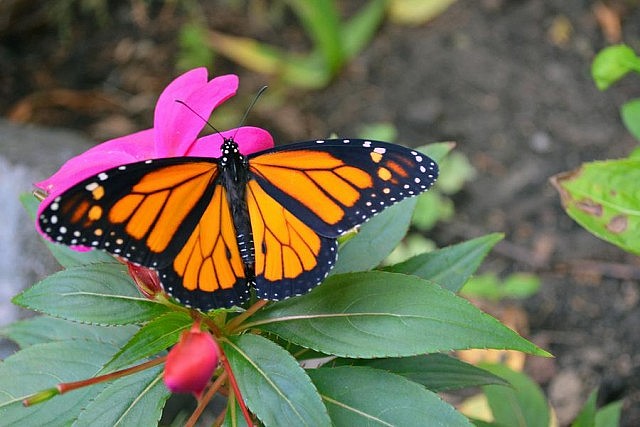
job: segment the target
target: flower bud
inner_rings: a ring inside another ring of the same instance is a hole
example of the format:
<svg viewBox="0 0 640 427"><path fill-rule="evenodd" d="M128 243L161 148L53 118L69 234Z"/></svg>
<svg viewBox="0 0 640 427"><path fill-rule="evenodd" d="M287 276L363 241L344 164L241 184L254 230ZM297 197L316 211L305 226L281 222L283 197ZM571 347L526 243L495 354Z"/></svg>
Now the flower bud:
<svg viewBox="0 0 640 427"><path fill-rule="evenodd" d="M199 322L196 322L189 331L183 332L179 342L170 350L165 364L164 377L165 384L170 391L176 393L193 393L196 398L200 397L218 365L220 350L217 343L210 333L200 330Z"/></svg>
<svg viewBox="0 0 640 427"><path fill-rule="evenodd" d="M139 291L146 297L153 300L157 294L163 292L163 289L160 282L157 271L127 262L124 262L127 266L129 274L133 279Z"/></svg>

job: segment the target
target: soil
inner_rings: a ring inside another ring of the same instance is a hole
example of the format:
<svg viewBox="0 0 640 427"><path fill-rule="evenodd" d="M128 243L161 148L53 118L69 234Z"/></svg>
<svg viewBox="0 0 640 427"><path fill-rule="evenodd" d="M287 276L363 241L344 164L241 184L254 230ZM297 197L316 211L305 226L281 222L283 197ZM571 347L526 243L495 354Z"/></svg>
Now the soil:
<svg viewBox="0 0 640 427"><path fill-rule="evenodd" d="M567 217L548 179L554 174L578 167L582 161L623 157L637 144L624 128L617 112L622 102L640 94L639 77L627 78L606 92L599 92L588 75L593 54L608 44L594 11L597 3L585 0L460 0L430 23L411 28L386 22L363 53L353 60L327 88L315 91L283 90L274 79L248 71L218 56L215 60L215 74L230 72L240 74L242 100L232 101L241 111L261 84L272 84L282 103L257 105L248 121L268 129L282 142L323 137L333 132L343 136L355 135L362 125L384 121L396 125L399 142L416 146L435 141L453 140L476 168L478 174L455 199L456 217L434 229L432 236L441 246L495 231L505 232L506 238L489 257L482 269L504 275L519 271L537 274L543 282L541 292L523 302L504 302L527 310L528 337L554 354L551 360L530 359L525 369L543 386L563 425L571 421L591 390L600 388L599 404L624 399L622 426L640 425L640 260L593 237ZM69 9L69 23L47 17L47 2L23 0L9 3L10 18L0 22L0 112L13 120L81 130L98 141L151 126L154 101L160 91L176 74L179 28L190 16L180 1L147 9L143 2L127 2L102 13ZM309 46L289 11L268 12L264 2L249 2L250 6L221 1L200 11L210 29L269 41L298 51ZM622 39L639 51L640 9L632 1L607 2L622 18Z"/></svg>

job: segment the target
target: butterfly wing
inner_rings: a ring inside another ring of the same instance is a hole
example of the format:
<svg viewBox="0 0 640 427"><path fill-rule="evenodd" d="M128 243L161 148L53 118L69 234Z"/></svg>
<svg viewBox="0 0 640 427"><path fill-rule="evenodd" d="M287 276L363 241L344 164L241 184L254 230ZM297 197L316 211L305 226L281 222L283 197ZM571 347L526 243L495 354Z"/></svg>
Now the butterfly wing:
<svg viewBox="0 0 640 427"><path fill-rule="evenodd" d="M339 139L297 143L266 151L250 159L250 169L255 179L266 192L319 234L329 237L337 237L349 229L364 222L387 207L407 197L411 197L429 189L438 176L438 165L427 156L414 150L384 142L354 139L350 140Z"/></svg>
<svg viewBox="0 0 640 427"><path fill-rule="evenodd" d="M271 149L250 157L249 167L252 178L248 185L250 195L247 201L251 220L256 256L256 289L259 295L271 295L304 293L319 283L326 275L334 263L337 256L335 239L347 230L365 221L388 206L427 190L435 182L438 172L436 163L419 152L389 143L365 140L325 140L304 142ZM294 241L298 242L299 250L290 250Z"/></svg>
<svg viewBox="0 0 640 427"><path fill-rule="evenodd" d="M80 182L57 197L45 208L38 219L42 230L54 241L68 245L88 246L106 250L131 262L158 270L165 290L184 303L205 309L216 306L229 306L246 299L248 285L238 250L233 223L224 191L218 183L219 168L215 159L182 157L151 160L117 167ZM222 265L212 271L213 258ZM196 247L200 250L200 256L193 256ZM196 278L207 277L204 281L193 282Z"/></svg>
<svg viewBox="0 0 640 427"><path fill-rule="evenodd" d="M278 300L305 293L318 284L328 273L335 261L337 252L337 240L320 235L294 215L289 209L269 195L254 179L247 184L247 204L254 241L254 264L256 293L259 298Z"/></svg>
<svg viewBox="0 0 640 427"><path fill-rule="evenodd" d="M243 262L239 252L235 229L225 188L216 184L213 196L197 224L171 264L159 270L160 279L167 292L183 304L195 307L205 311L213 308L228 307L242 303L249 297L249 284L246 276Z"/></svg>

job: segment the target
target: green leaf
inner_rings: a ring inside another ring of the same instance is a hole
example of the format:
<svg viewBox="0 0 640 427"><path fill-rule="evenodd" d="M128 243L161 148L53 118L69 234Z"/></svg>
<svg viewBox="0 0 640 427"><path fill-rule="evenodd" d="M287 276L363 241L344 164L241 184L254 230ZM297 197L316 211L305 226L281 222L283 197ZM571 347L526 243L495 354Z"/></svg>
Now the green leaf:
<svg viewBox="0 0 640 427"><path fill-rule="evenodd" d="M61 271L46 278L29 289L16 296L13 300L15 304L53 316L79 322L107 325L121 325L148 321L168 311L168 307L146 299L140 295L127 274L125 267L118 264L94 264L86 266L77 267Z"/></svg>
<svg viewBox="0 0 640 427"><path fill-rule="evenodd" d="M175 344L178 340L182 331L186 330L193 324L193 320L186 313L180 312L169 312L158 317L145 324L113 358L105 367L104 372L117 370L142 359L156 354Z"/></svg>
<svg viewBox="0 0 640 427"><path fill-rule="evenodd" d="M267 426L301 425L318 426L327 426L331 424L325 408L313 384L295 359L283 349L264 337L250 334L232 337L222 343L224 352L228 359L244 399L249 409Z"/></svg>
<svg viewBox="0 0 640 427"><path fill-rule="evenodd" d="M54 387L59 383L77 381L93 377L107 360L117 351L117 347L107 343L82 340L72 340L33 345L5 359L0 365L0 412L3 425L66 426L70 425L80 412L106 385L98 384L83 388L55 397L48 401L26 408L22 404L23 399L36 392Z"/></svg>
<svg viewBox="0 0 640 427"><path fill-rule="evenodd" d="M300 87L313 89L324 87L332 77L327 71L324 59L318 50L302 57L289 54L273 46L259 42L253 39L226 35L218 32L210 31L208 35L209 44L214 50L248 69L265 74L275 75L281 78L285 83Z"/></svg>
<svg viewBox="0 0 640 427"><path fill-rule="evenodd" d="M455 147L457 145L453 142L438 142L424 145L415 149L429 156L433 160L437 163L441 163L449 154Z"/></svg>
<svg viewBox="0 0 640 427"><path fill-rule="evenodd" d="M469 421L446 402L442 401L436 394L400 376L380 370L363 367L320 368L307 371L309 375L316 385L326 405L333 424L341 426L357 426L361 425L374 426L424 426L427 419L428 425L455 426L470 426Z"/></svg>
<svg viewBox="0 0 640 427"><path fill-rule="evenodd" d="M574 421L571 425L571 427L595 427L596 406L597 394L597 390L593 390L590 394L587 400Z"/></svg>
<svg viewBox="0 0 640 427"><path fill-rule="evenodd" d="M410 232L405 238L383 262L384 266L394 265L424 253L433 251L437 249L436 243L419 233Z"/></svg>
<svg viewBox="0 0 640 427"><path fill-rule="evenodd" d="M372 40L384 18L387 4L387 0L372 0L364 5L350 20L342 23L341 41L346 59L351 59L361 52Z"/></svg>
<svg viewBox="0 0 640 427"><path fill-rule="evenodd" d="M389 122L377 122L361 126L357 132L358 138L392 142L396 140L397 136L397 129L393 123Z"/></svg>
<svg viewBox="0 0 640 427"><path fill-rule="evenodd" d="M248 427L239 404L232 393L227 401L227 409L222 427Z"/></svg>
<svg viewBox="0 0 640 427"><path fill-rule="evenodd" d="M493 246L503 239L503 233L493 233L488 235L480 237L431 252L419 255L399 264L383 268L385 271L414 275L437 283L453 292L458 292L480 265Z"/></svg>
<svg viewBox="0 0 640 427"><path fill-rule="evenodd" d="M63 267L68 268L90 264L103 263L112 263L116 264L117 262L113 257L104 251L96 250L92 250L84 252L75 251L64 245L56 244L42 238L43 241L54 257ZM20 197L21 202L31 218L34 222L39 203L38 201L31 193L23 193Z"/></svg>
<svg viewBox="0 0 640 427"><path fill-rule="evenodd" d="M502 282L495 273L487 273L470 278L464 286L460 293L465 297L480 298L496 301L507 298L518 298L523 299L531 296L538 292L540 285L540 280L536 275L525 273L515 273L509 276Z"/></svg>
<svg viewBox="0 0 640 427"><path fill-rule="evenodd" d="M316 0L312 2L301 0L286 0L287 2L295 12L309 36L313 41L315 50L321 53L324 60L324 68L329 76L333 76L341 68L345 61L343 47L340 38L341 25L339 13L334 0Z"/></svg>
<svg viewBox="0 0 640 427"><path fill-rule="evenodd" d="M593 234L634 254L640 255L640 194L637 190L637 184L640 180L640 159L636 158L585 163L579 169L552 177L551 181L560 194L563 205L568 215Z"/></svg>
<svg viewBox="0 0 640 427"><path fill-rule="evenodd" d="M620 424L620 418L622 406L622 402L613 402L598 410L597 409L597 390L594 390L589 396L583 407L574 421L571 425L571 427L618 427Z"/></svg>
<svg viewBox="0 0 640 427"><path fill-rule="evenodd" d="M411 221L413 226L418 229L423 231L427 231L433 228L438 221L445 221L453 217L455 211L453 201L449 198L441 194L436 186L435 190L420 194L417 198L417 204Z"/></svg>
<svg viewBox="0 0 640 427"><path fill-rule="evenodd" d="M475 177L476 173L475 169L464 154L457 152L452 152L440 162L440 175L437 187L442 193L450 195L458 192L463 188L465 183L471 180Z"/></svg>
<svg viewBox="0 0 640 427"><path fill-rule="evenodd" d="M306 295L275 303L256 313L244 326L277 334L287 340L324 353L353 358L398 357L468 348L507 348L540 355L548 354L463 299L433 283L414 277L380 271L374 272L346 274L329 277L325 282Z"/></svg>
<svg viewBox="0 0 640 427"><path fill-rule="evenodd" d="M640 72L640 60L631 48L625 45L616 45L605 48L598 53L592 62L591 73L596 85L600 90L604 90L622 78L629 72L633 70Z"/></svg>
<svg viewBox="0 0 640 427"><path fill-rule="evenodd" d="M514 420L518 420L516 425L531 427L548 427L550 420L549 406L539 386L524 374L513 371L503 365L480 364L480 367L500 376L510 383L512 387L507 387L496 385L484 386L483 389L493 414L495 425L514 425Z"/></svg>
<svg viewBox="0 0 640 427"><path fill-rule="evenodd" d="M365 366L390 372L407 378L412 381L424 385L427 389L436 392L493 384L509 385L506 381L494 374L444 354L435 353L402 358L360 359L336 359L330 363L334 366L349 365Z"/></svg>
<svg viewBox="0 0 640 427"><path fill-rule="evenodd" d="M410 224L413 211L417 202L417 197L412 197L387 208L361 226L359 232L340 247L338 260L330 273L332 275L344 273L370 270L378 266L393 250L400 242L406 234Z"/></svg>
<svg viewBox="0 0 640 427"><path fill-rule="evenodd" d="M632 150L628 157L628 159L635 159L640 160L640 146L638 146L633 149Z"/></svg>
<svg viewBox="0 0 640 427"><path fill-rule="evenodd" d="M146 426L157 425L162 413L164 405L170 394L162 381L163 366L159 366L135 374L120 378L112 382L97 395L80 413L78 419L73 423L73 427L90 426Z"/></svg>
<svg viewBox="0 0 640 427"><path fill-rule="evenodd" d="M618 427L620 424L620 420L623 403L622 401L616 401L618 402L613 402L603 407L596 413L595 422L595 427Z"/></svg>
<svg viewBox="0 0 640 427"><path fill-rule="evenodd" d="M15 342L22 348L37 344L55 341L63 341L73 339L82 339L108 343L120 346L128 341L138 328L132 325L113 327L83 324L46 316L38 316L18 321L0 328L0 335L5 337Z"/></svg>
<svg viewBox="0 0 640 427"><path fill-rule="evenodd" d="M181 70L188 70L194 68L203 66L208 68L212 67L214 54L207 44L207 32L205 27L195 21L190 21L181 27L179 33L179 43L180 47L176 61L177 67Z"/></svg>
<svg viewBox="0 0 640 427"><path fill-rule="evenodd" d="M390 0L389 13L390 18L395 24L406 25L421 25L435 18L443 12L457 0L431 0L427 1L421 0Z"/></svg>
<svg viewBox="0 0 640 427"><path fill-rule="evenodd" d="M621 113L623 121L628 131L638 140L640 140L640 99L634 99L623 104L621 108Z"/></svg>

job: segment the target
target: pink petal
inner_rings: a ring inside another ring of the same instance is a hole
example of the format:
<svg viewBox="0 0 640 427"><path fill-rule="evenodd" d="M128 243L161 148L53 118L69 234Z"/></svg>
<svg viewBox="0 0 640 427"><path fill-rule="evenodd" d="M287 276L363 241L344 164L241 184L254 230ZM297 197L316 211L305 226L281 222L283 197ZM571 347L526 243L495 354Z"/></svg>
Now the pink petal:
<svg viewBox="0 0 640 427"><path fill-rule="evenodd" d="M234 75L228 75L217 77L207 83L208 76L206 68L199 68L190 71L176 78L161 94L156 107L154 119L154 127L157 132L155 136L156 150L156 157L164 157L183 156L194 142L206 123L203 119L208 119L214 109L223 102L235 95L238 85L238 77ZM182 100L189 108L175 101Z"/></svg>
<svg viewBox="0 0 640 427"><path fill-rule="evenodd" d="M111 168L126 164L153 158L153 139L154 129L149 129L104 142L69 160L63 164L59 170L50 177L33 185L47 192L47 197L39 204L37 215L39 216L44 208L50 204L53 199L69 188L81 181ZM43 233L36 221L37 231Z"/></svg>
<svg viewBox="0 0 640 427"><path fill-rule="evenodd" d="M246 155L271 148L275 145L272 136L266 131L260 128L248 126L244 126L239 128L213 134L200 138L195 142L187 153L188 156L217 157L221 156L220 148L223 142L223 138L232 138L238 143L241 153Z"/></svg>
<svg viewBox="0 0 640 427"><path fill-rule="evenodd" d="M120 165L153 158L153 128L104 142L79 155L72 158L62 165L60 169L52 176L35 184L35 186L46 191L51 195L54 192L60 193L82 180L103 171Z"/></svg>

